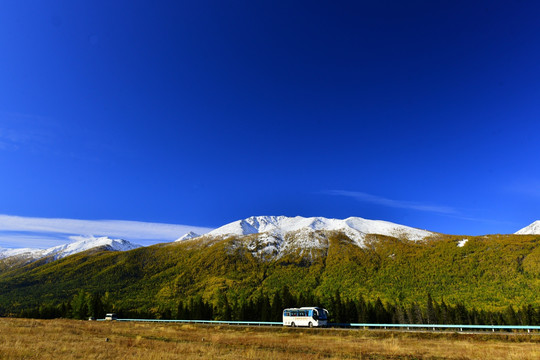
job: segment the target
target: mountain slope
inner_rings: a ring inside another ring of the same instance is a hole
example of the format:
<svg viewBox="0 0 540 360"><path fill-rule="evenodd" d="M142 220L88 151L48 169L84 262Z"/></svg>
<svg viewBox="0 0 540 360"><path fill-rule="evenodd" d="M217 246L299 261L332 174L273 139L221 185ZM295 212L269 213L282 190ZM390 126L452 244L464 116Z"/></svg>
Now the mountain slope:
<svg viewBox="0 0 540 360"><path fill-rule="evenodd" d="M437 301L443 300L448 304L466 304L469 308L502 310L509 306L540 305L540 254L539 237L532 235L502 235L471 237L443 236L420 242L380 235L365 235L362 248L343 231L314 230L307 235L300 230L286 234L287 241L297 244L312 236L325 240L308 252L291 247L281 252L281 256L261 259L250 247L253 243L263 242L268 233L244 235L230 235L221 239L202 237L189 240L140 248L125 252L83 252L39 266L28 266L0 274L0 314L16 314L25 309L49 303L56 304L69 300L82 289L89 292L109 293L112 309L131 313L156 314L166 311L175 312L179 303L199 298L216 305L226 301L233 304L257 300L261 293L271 297L286 286L294 296L308 297L312 294L328 302L338 291L342 299L356 299L362 297L373 300L379 297L385 302L396 303L424 302L428 293Z"/></svg>

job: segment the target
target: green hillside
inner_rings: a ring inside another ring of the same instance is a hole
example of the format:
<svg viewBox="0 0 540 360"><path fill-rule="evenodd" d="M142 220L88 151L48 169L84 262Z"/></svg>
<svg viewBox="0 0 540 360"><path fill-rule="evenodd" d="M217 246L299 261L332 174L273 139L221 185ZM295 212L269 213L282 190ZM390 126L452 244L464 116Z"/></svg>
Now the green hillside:
<svg viewBox="0 0 540 360"><path fill-rule="evenodd" d="M425 304L428 297L436 303L487 311L505 311L509 308L540 307L540 236L528 235L495 235L476 237L443 236L422 242L372 235L368 236L365 247L359 247L342 233L325 233L328 239L326 246L305 251L299 247L277 258L255 256L245 244L257 241L257 234L239 238L231 237L219 241L203 238L177 243L155 245L126 252L93 251L74 255L46 264L34 263L21 268L2 269L0 273L0 315L16 315L28 310L43 307L71 306L78 296L98 294L107 309L149 316L172 316L185 310L186 304L195 301L216 308L238 307L242 304L257 304L261 306L286 305L285 297L289 296L304 305L316 301L330 307L337 296L343 304L360 301L407 306L418 303ZM456 246L464 238L469 239L463 247ZM282 304L272 304L277 295ZM224 318L230 314L217 314Z"/></svg>

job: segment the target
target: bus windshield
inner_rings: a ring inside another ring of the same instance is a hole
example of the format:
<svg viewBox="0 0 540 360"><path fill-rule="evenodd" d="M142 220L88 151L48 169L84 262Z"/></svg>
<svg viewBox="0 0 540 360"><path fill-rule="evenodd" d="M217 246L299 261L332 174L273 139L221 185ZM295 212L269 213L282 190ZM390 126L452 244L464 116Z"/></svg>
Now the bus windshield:
<svg viewBox="0 0 540 360"><path fill-rule="evenodd" d="M319 308L314 310L314 315L317 314L318 318L318 319L322 320L326 320L327 319L326 312L322 309Z"/></svg>

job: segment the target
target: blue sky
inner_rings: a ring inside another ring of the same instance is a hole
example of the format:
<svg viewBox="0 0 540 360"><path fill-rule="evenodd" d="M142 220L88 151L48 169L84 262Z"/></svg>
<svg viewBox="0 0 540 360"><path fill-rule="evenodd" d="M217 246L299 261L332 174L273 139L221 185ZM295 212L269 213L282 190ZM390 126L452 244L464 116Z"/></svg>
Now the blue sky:
<svg viewBox="0 0 540 360"><path fill-rule="evenodd" d="M540 4L533 1L407 1L195 1L26 1L0 2L0 214L29 218L95 220L114 219L212 228L253 215L319 216L341 218L353 216L390 221L439 232L468 235L513 232L540 218L540 169L538 165L540 122Z"/></svg>

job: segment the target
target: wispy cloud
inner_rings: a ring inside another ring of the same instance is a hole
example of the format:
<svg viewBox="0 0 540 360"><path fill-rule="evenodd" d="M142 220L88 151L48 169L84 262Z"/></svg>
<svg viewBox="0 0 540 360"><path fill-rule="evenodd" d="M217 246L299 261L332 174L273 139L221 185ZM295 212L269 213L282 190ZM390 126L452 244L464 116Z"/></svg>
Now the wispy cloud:
<svg viewBox="0 0 540 360"><path fill-rule="evenodd" d="M54 121L38 115L7 112L0 111L0 150L8 150L12 151L27 148L40 150L47 147L54 142L54 134L58 126Z"/></svg>
<svg viewBox="0 0 540 360"><path fill-rule="evenodd" d="M322 193L329 195L349 197L357 200L361 202L370 203L382 206L394 208L406 209L436 213L448 215L457 215L458 211L452 207L436 205L410 201L396 200L370 194L363 192L339 190L327 190Z"/></svg>
<svg viewBox="0 0 540 360"><path fill-rule="evenodd" d="M504 191L509 192L515 194L523 195L537 198L540 197L540 180L536 179L521 179L510 184L504 187Z"/></svg>
<svg viewBox="0 0 540 360"><path fill-rule="evenodd" d="M144 222L116 220L86 220L55 218L24 217L8 215L0 215L0 247L32 247L45 248L69 242L73 236L106 236L124 239L146 245L175 240L187 232L192 231L201 234L211 231L211 228L184 225Z"/></svg>
<svg viewBox="0 0 540 360"><path fill-rule="evenodd" d="M63 236L56 234L51 234L28 232L4 231L0 231L0 248L48 248L68 243L70 241Z"/></svg>

